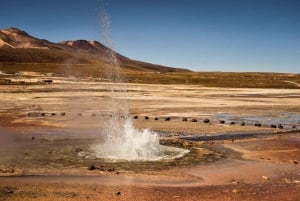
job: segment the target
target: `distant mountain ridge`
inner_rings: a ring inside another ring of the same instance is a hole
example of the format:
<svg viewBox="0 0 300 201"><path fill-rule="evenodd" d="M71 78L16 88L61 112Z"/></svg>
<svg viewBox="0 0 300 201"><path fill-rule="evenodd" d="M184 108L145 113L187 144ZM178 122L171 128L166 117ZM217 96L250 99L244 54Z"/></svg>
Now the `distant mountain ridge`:
<svg viewBox="0 0 300 201"><path fill-rule="evenodd" d="M72 60L73 63L90 63L101 62L107 63L108 53L113 51L98 41L76 40L72 41L68 40L57 43L51 42L47 40L34 37L23 31L16 28L8 28L6 29L0 29L0 62L19 63L63 63ZM185 71L189 70L184 69L168 67L130 59L120 54L116 53L118 59L121 67L128 68L132 70L147 71L170 72Z"/></svg>

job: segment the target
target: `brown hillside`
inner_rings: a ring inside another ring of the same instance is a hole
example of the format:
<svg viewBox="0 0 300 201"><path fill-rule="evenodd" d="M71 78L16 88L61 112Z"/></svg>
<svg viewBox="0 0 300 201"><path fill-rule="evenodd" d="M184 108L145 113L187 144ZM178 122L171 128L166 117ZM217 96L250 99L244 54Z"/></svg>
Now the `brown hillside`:
<svg viewBox="0 0 300 201"><path fill-rule="evenodd" d="M16 28L0 29L0 63L42 63L67 64L65 63L74 64L84 64L109 63L108 58L108 54L112 52L112 50L97 41L78 40L72 41L65 41L58 43L54 43L44 39L39 39L32 36L27 33ZM153 64L140 61L132 60L120 54L116 53L116 55L122 68L127 69L141 71L171 72L188 72L188 70L168 67Z"/></svg>

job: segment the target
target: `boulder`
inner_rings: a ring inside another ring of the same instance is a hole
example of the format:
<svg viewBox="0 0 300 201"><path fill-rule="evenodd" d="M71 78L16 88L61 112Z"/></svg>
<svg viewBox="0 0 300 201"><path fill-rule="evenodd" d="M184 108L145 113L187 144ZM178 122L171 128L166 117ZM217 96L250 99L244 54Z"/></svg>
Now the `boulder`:
<svg viewBox="0 0 300 201"><path fill-rule="evenodd" d="M96 169L96 166L92 164L92 166L91 164L88 168L88 170L92 170L91 171Z"/></svg>
<svg viewBox="0 0 300 201"><path fill-rule="evenodd" d="M260 122L256 122L254 125L254 126L259 127L261 127L262 124Z"/></svg>
<svg viewBox="0 0 300 201"><path fill-rule="evenodd" d="M282 124L278 124L278 126L276 126L280 129L283 129L283 125Z"/></svg>
<svg viewBox="0 0 300 201"><path fill-rule="evenodd" d="M211 121L209 119L205 119L204 118L203 123L209 123Z"/></svg>
<svg viewBox="0 0 300 201"><path fill-rule="evenodd" d="M166 121L170 121L172 119L170 117L166 117L165 120Z"/></svg>
<svg viewBox="0 0 300 201"><path fill-rule="evenodd" d="M220 125L221 124L225 124L225 120L219 120Z"/></svg>
<svg viewBox="0 0 300 201"><path fill-rule="evenodd" d="M53 80L51 79L46 79L44 80L43 81L43 82L48 84L53 83Z"/></svg>
<svg viewBox="0 0 300 201"><path fill-rule="evenodd" d="M185 122L189 120L185 117L184 118L183 116L182 121L186 121Z"/></svg>
<svg viewBox="0 0 300 201"><path fill-rule="evenodd" d="M198 120L194 118L190 120L192 121L190 122L198 122Z"/></svg>

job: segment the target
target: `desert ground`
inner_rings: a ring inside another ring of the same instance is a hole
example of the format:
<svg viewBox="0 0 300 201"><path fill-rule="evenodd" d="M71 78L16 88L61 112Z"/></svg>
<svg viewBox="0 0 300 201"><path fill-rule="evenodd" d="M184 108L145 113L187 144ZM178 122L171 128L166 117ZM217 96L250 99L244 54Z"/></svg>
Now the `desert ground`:
<svg viewBox="0 0 300 201"><path fill-rule="evenodd" d="M0 200L154 200L300 200L300 103L299 105L300 89L212 87L188 84L168 84L114 83L90 77L57 76L49 73L27 72L8 74L1 71L2 81L0 87ZM111 89L116 91L113 98L119 103L121 108L129 108L130 116L136 128L153 130L159 134L161 144L185 149L191 151L183 157L168 161L118 162L107 162L91 158L84 158L80 155L102 139L101 132L111 111Z"/></svg>

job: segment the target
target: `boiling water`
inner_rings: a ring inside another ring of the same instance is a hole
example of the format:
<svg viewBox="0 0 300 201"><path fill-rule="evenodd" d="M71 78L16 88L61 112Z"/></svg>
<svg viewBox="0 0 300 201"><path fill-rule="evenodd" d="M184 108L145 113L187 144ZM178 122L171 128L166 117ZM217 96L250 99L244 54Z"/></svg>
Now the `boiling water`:
<svg viewBox="0 0 300 201"><path fill-rule="evenodd" d="M110 30L110 17L104 12L102 19L103 38L107 47L109 48L106 54L107 60L106 73L108 79L112 82L107 86L110 90L110 101L111 117L106 121L105 138L105 143L94 147L96 157L117 160L156 160L177 158L183 156L187 151L182 149L163 146L159 144L159 138L158 134L147 129L139 130L135 128L129 114L128 104L126 96L127 96L126 87L122 80L123 80L120 72L120 65L116 54L113 50L113 45ZM117 82L119 84L113 84L113 82Z"/></svg>
<svg viewBox="0 0 300 201"><path fill-rule="evenodd" d="M115 127L113 124L112 127L107 130L107 134L105 143L101 145L95 147L96 158L105 158L113 160L124 160L135 161L144 160L151 161L167 159L172 159L176 158L181 157L189 151L178 148L170 147L163 146L159 144L159 138L158 134L147 129L141 130L135 129L132 122L133 121L129 118L122 121L122 127Z"/></svg>

